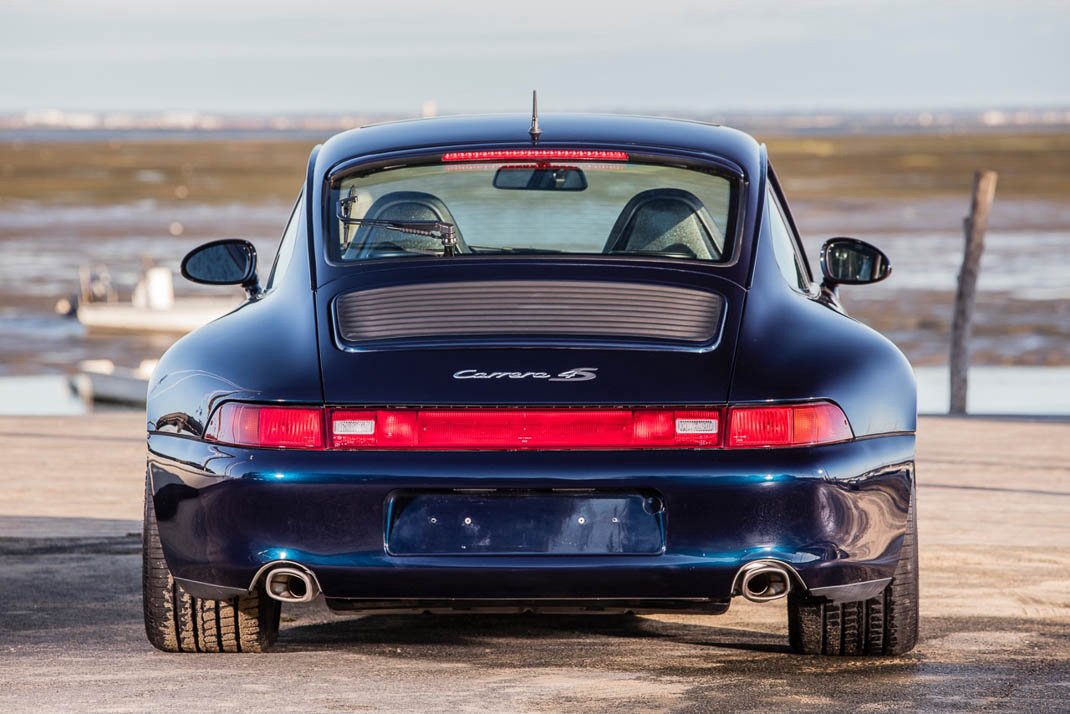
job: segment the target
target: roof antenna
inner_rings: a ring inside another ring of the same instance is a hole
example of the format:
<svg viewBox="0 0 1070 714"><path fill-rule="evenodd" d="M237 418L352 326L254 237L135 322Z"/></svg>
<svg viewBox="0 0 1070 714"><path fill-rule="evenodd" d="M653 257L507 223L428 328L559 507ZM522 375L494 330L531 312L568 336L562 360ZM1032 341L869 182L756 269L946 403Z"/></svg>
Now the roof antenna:
<svg viewBox="0 0 1070 714"><path fill-rule="evenodd" d="M538 116L537 91L533 89L532 96L532 121L529 133L533 144L537 145L539 141L542 132L539 127Z"/></svg>

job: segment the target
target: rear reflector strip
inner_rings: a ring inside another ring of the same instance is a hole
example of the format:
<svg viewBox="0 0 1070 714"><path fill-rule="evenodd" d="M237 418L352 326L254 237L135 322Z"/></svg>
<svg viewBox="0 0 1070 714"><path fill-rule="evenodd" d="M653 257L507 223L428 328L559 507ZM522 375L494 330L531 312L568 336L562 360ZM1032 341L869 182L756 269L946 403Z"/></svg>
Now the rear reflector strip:
<svg viewBox="0 0 1070 714"><path fill-rule="evenodd" d="M557 160L580 161L628 161L629 155L622 151L599 150L561 149L512 149L505 150L446 152L442 157L443 162L517 161L553 161Z"/></svg>
<svg viewBox="0 0 1070 714"><path fill-rule="evenodd" d="M228 402L215 411L206 428L205 439L219 443L268 448L326 450L468 450L774 448L833 443L853 439L852 430L840 407L826 401L803 404L697 409L642 408L638 409L388 409L368 410L265 406Z"/></svg>

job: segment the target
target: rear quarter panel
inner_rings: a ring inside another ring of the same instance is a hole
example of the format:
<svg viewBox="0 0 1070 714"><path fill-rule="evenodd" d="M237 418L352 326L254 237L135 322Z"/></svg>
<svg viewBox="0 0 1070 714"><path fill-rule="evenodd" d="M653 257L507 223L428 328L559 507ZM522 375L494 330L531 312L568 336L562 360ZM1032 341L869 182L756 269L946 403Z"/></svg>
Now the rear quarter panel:
<svg viewBox="0 0 1070 714"><path fill-rule="evenodd" d="M247 301L234 311L198 329L179 340L163 356L150 381L147 400L147 430L201 436L214 406L228 399L322 403L322 389L317 348L316 321L307 250L307 225L302 225L292 260L276 286L258 299Z"/></svg>
<svg viewBox="0 0 1070 714"><path fill-rule="evenodd" d="M894 344L873 329L791 288L780 273L770 242L768 216L763 216L756 250L752 281L745 307L738 344L730 397L732 403L774 400L829 399L843 408L856 436L916 431L916 389L914 373L907 359Z"/></svg>

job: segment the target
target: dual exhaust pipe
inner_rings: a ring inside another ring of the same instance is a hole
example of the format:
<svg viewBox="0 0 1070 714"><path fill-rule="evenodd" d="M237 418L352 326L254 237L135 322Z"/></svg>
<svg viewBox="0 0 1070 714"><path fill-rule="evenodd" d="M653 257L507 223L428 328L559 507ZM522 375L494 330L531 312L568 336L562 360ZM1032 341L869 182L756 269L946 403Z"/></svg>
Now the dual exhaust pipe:
<svg viewBox="0 0 1070 714"><path fill-rule="evenodd" d="M317 581L311 573L303 568L292 565L279 565L269 569L264 578L264 587L267 595L272 598L281 602L292 603L308 602L314 599L320 591Z"/></svg>
<svg viewBox="0 0 1070 714"><path fill-rule="evenodd" d="M759 560L744 565L737 575L738 593L752 602L768 602L787 596L792 588L792 574L787 566L776 561L768 560ZM282 564L269 569L264 578L264 588L268 596L281 602L296 603L312 601L320 592L316 578L307 570L296 565Z"/></svg>
<svg viewBox="0 0 1070 714"><path fill-rule="evenodd" d="M737 575L739 594L753 602L768 602L787 596L792 586L792 574L788 567L776 561L770 560L762 560L749 563L743 566Z"/></svg>

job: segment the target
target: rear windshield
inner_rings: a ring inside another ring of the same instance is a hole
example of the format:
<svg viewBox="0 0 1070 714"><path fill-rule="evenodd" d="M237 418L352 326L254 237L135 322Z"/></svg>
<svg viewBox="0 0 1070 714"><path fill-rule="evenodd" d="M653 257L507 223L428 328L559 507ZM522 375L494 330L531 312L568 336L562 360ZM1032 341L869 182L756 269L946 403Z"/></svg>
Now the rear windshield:
<svg viewBox="0 0 1070 714"><path fill-rule="evenodd" d="M698 170L648 164L571 161L567 162L461 163L395 168L343 179L332 188L332 232L329 249L332 262L406 258L433 258L452 255L573 254L676 258L726 263L732 256L737 182L716 174Z"/></svg>

